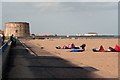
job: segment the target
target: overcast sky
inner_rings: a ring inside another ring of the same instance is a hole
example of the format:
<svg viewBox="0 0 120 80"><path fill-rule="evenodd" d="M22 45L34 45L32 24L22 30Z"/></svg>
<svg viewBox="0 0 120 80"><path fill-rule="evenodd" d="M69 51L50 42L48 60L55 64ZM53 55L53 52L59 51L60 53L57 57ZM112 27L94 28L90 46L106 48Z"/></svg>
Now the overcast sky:
<svg viewBox="0 0 120 80"><path fill-rule="evenodd" d="M118 3L116 2L98 2L100 1L96 2L4 2L4 0L3 0L2 7L2 17L3 25L5 22L18 21L22 21L29 22L30 24L30 29L31 33L42 34L46 33L55 34L72 34L81 33L96 32L100 34L118 34Z"/></svg>

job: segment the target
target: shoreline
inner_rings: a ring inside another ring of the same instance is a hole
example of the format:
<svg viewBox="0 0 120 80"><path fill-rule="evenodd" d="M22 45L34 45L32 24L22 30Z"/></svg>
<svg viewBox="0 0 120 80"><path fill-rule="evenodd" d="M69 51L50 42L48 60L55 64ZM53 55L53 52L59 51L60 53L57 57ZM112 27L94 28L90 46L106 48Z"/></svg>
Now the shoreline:
<svg viewBox="0 0 120 80"><path fill-rule="evenodd" d="M113 38L117 39L115 38L119 39L120 37L120 36L116 35L103 35L89 36L83 36L69 35L70 36L64 35L60 35L56 36L53 35L49 36L30 36L36 38L36 39L49 38L54 38L55 39L56 38L61 39L59 38L63 39L67 39L76 38L74 39L85 38L96 39L97 38L102 39L100 38L105 39L115 39Z"/></svg>

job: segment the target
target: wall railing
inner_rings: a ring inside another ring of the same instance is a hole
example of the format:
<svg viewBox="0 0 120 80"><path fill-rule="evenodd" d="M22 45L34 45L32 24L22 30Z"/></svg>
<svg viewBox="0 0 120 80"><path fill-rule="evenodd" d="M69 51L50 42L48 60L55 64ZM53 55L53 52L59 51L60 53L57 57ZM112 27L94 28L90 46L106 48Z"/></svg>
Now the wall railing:
<svg viewBox="0 0 120 80"><path fill-rule="evenodd" d="M10 49L11 44L11 40L9 40L3 44L0 48L0 72L1 76L0 74L0 79L2 79L2 74L4 74L4 69L6 68L7 60Z"/></svg>

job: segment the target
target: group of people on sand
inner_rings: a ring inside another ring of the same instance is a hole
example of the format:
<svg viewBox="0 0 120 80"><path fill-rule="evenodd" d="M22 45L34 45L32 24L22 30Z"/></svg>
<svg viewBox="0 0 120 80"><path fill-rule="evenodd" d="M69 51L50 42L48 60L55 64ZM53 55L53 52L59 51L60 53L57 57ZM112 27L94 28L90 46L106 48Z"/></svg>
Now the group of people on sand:
<svg viewBox="0 0 120 80"><path fill-rule="evenodd" d="M118 45L117 44L114 48L110 47L109 47L106 51L102 45L101 44L100 48L94 48L93 51L96 52L120 52L120 46Z"/></svg>
<svg viewBox="0 0 120 80"><path fill-rule="evenodd" d="M73 43L70 44L62 46L64 47L58 46L57 45L56 49L78 49L85 50L86 44L82 44L81 46L77 46Z"/></svg>
<svg viewBox="0 0 120 80"><path fill-rule="evenodd" d="M86 44L82 44L81 46L77 46L73 43L70 44L62 46L64 47L58 46L57 45L56 49L75 49L70 51L71 52L80 52L85 51ZM106 50L104 48L102 44L100 47L101 48L93 48L92 51L95 52L120 52L120 46L118 45L117 44L114 48L110 47Z"/></svg>

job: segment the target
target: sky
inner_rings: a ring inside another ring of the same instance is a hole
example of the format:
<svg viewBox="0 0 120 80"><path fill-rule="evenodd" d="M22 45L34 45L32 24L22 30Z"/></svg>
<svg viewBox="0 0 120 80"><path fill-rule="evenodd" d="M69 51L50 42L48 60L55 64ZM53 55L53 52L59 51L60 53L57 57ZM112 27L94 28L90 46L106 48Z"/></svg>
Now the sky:
<svg viewBox="0 0 120 80"><path fill-rule="evenodd" d="M34 0L31 0L31 2L23 2L14 2L14 0L13 0L10 2L3 0L2 5L2 27L0 28L4 29L4 26L5 22L20 21L24 21L30 23L30 31L31 33L40 34L72 34L72 35L80 33L81 34L87 33L90 32L96 32L99 34L118 34L118 4L117 2L113 2L110 0L112 2L107 2L108 0L103 0L103 2L100 2L100 0L91 2L82 2L77 1L75 2L69 1L69 2L66 0L66 2L55 1L51 2L45 1L47 2L32 2Z"/></svg>

